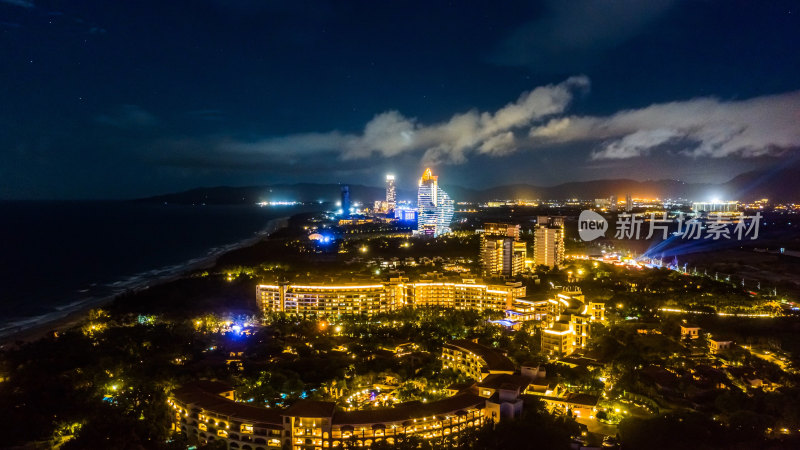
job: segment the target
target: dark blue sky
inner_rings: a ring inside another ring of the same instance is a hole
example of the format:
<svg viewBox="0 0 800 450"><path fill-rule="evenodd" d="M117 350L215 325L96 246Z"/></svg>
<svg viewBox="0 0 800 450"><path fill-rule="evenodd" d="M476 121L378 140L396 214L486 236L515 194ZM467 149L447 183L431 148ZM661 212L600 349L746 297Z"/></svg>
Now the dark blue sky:
<svg viewBox="0 0 800 450"><path fill-rule="evenodd" d="M482 187L511 183L551 184L600 178L675 179L705 182L722 182L741 172L785 161L800 148L800 4L796 2L627 0L516 2L320 2L209 1L70 1L0 0L0 198L113 198L142 196L200 186L262 184L307 181L380 184L384 173L396 172L401 188L413 186L424 165L433 165L443 184Z"/></svg>

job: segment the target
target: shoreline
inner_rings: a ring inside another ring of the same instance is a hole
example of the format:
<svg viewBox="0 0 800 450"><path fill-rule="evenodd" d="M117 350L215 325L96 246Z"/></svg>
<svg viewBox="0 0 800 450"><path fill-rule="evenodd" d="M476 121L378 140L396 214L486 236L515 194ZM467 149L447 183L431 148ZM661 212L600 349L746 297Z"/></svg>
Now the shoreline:
<svg viewBox="0 0 800 450"><path fill-rule="evenodd" d="M283 216L269 220L263 229L254 233L255 235L233 243L209 249L207 255L191 259L182 263L162 267L139 273L108 284L115 291L108 295L97 297L90 297L57 307L55 311L39 316L19 318L11 321L0 329L0 349L5 349L16 345L33 341L46 336L53 331L61 331L71 328L81 322L89 310L110 303L122 294L139 291L180 279L197 271L213 267L221 256L232 251L252 246L267 238L276 231L286 227L291 216Z"/></svg>

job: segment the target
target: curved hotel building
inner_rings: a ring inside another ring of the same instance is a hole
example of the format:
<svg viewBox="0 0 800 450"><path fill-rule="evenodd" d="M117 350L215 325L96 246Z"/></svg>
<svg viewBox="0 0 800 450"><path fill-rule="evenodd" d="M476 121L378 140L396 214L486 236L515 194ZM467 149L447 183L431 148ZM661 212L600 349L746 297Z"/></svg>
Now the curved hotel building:
<svg viewBox="0 0 800 450"><path fill-rule="evenodd" d="M265 408L234 401L234 389L224 384L211 381L195 381L173 391L167 402L174 411L171 423L171 429L185 433L191 442L205 443L213 441L223 441L228 449L263 450L278 448L290 449L367 448L380 441L393 445L406 436L415 436L424 439L457 438L462 431L480 426L489 421L497 421L520 416L523 403L522 395L533 379L513 374L515 367L511 361L497 351L470 341L461 340L447 344L442 355L445 366L461 371L478 381L459 387L448 388L451 397L429 402L412 401L381 409L344 411L336 408L335 402L299 400L287 408Z"/></svg>
<svg viewBox="0 0 800 450"><path fill-rule="evenodd" d="M424 403L417 401L404 403L394 407L374 410L346 411L337 410L333 402L300 400L287 408L268 408L252 406L232 400L233 389L217 382L199 381L181 387L170 394L169 403L174 412L171 428L184 432L192 442L224 441L229 449L262 450L278 448L307 449L369 447L375 442L384 440L390 445L403 436L417 436L428 440L456 435L463 430L481 425L493 416L487 410L487 399L473 392L463 392L441 400Z"/></svg>

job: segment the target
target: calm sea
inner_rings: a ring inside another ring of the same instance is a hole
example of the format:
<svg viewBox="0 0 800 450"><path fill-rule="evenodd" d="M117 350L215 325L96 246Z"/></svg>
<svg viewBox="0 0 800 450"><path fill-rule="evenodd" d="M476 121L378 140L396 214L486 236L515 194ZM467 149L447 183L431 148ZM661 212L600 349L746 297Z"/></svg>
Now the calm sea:
<svg viewBox="0 0 800 450"><path fill-rule="evenodd" d="M56 318L85 304L172 274L182 273L187 267L237 246L263 232L271 220L314 209L314 207L196 206L149 204L126 202L0 202L0 335L36 323Z"/></svg>

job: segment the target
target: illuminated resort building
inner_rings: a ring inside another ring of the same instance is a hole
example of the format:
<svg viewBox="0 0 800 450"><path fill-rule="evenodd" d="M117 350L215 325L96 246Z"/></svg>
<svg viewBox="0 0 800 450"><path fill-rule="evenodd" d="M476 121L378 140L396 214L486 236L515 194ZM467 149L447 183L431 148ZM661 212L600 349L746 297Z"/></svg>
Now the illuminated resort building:
<svg viewBox="0 0 800 450"><path fill-rule="evenodd" d="M545 319L546 325L542 331L541 344L542 352L549 356L564 356L583 349L588 345L590 337L590 323L595 322L601 322L605 320L605 304L601 302L587 302L579 289L567 290L557 295L555 299L548 300L551 309Z"/></svg>
<svg viewBox="0 0 800 450"><path fill-rule="evenodd" d="M233 390L221 383L209 382L194 382L173 391L169 398L169 405L173 408L172 428L185 433L191 443L205 443L218 440L224 442L229 449L263 450L276 448L307 449L368 447L381 440L393 445L400 436L416 436L427 440L457 435L464 430L479 427L488 420L499 420L500 414L491 414L496 410L510 410L503 403L480 395L473 391L466 391L441 400L424 403L417 401L404 403L391 408L349 411L336 410L334 402L299 400L287 408L262 408L232 400ZM519 398L510 398L512 404L520 403Z"/></svg>
<svg viewBox="0 0 800 450"><path fill-rule="evenodd" d="M520 416L523 408L522 396L531 384L536 382L536 376L515 375L515 365L499 351L470 341L463 340L446 343L442 356L444 365L463 372L475 380L460 387L449 387L450 397L430 402L410 401L389 408L345 411L337 409L334 402L299 400L286 408L266 408L235 401L234 389L222 383L206 381L192 382L173 391L167 400L172 410L171 429L185 433L190 443L224 442L229 449L265 450L274 448L295 449L350 448L370 447L381 440L390 445L405 436L415 436L424 439L454 438L456 442L461 432L479 427L490 420L495 422Z"/></svg>
<svg viewBox="0 0 800 450"><path fill-rule="evenodd" d="M515 367L511 360L498 351L469 340L457 340L446 343L442 350L442 357L443 367L452 369L476 380L482 380L490 374L514 374Z"/></svg>
<svg viewBox="0 0 800 450"><path fill-rule="evenodd" d="M525 295L525 287L520 283L508 283L501 285L485 285L474 279L463 280L459 282L424 280L410 283L397 278L388 282L372 284L355 284L333 285L320 284L298 285L287 283L257 285L257 300L259 308L265 313L274 312L284 312L290 314L325 316L358 315L371 316L375 314L394 311L407 305L411 306L430 307L434 306L462 310L483 310L487 309L499 311L511 310L518 306L515 299Z"/></svg>
<svg viewBox="0 0 800 450"><path fill-rule="evenodd" d="M534 255L533 260L534 266L538 266L543 265L549 267L558 267L562 265L564 258L565 251L564 242L564 231L563 226L537 226L534 232Z"/></svg>
<svg viewBox="0 0 800 450"><path fill-rule="evenodd" d="M712 202L696 202L692 203L692 210L696 213L736 213L738 210L738 202L734 201L714 201Z"/></svg>
<svg viewBox="0 0 800 450"><path fill-rule="evenodd" d="M521 273L525 266L525 261L527 257L527 246L525 242L519 241L519 225L487 223L480 237L480 256L483 272L487 275L499 275L511 277Z"/></svg>
<svg viewBox="0 0 800 450"><path fill-rule="evenodd" d="M393 311L403 306L404 298L398 285L384 284L362 285L297 285L286 283L271 285L258 285L257 290L257 300L262 312L284 312L290 314L308 314L321 316L350 315L365 315L369 316L380 313Z"/></svg>
<svg viewBox="0 0 800 450"><path fill-rule="evenodd" d="M418 234L437 236L450 232L450 225L454 212L454 203L447 193L438 186L438 176L434 176L430 168L425 170L419 182L418 189Z"/></svg>

